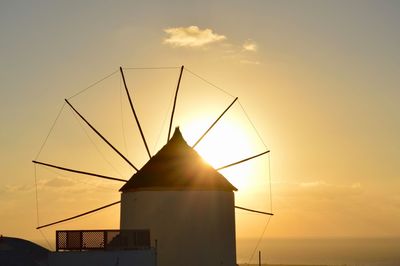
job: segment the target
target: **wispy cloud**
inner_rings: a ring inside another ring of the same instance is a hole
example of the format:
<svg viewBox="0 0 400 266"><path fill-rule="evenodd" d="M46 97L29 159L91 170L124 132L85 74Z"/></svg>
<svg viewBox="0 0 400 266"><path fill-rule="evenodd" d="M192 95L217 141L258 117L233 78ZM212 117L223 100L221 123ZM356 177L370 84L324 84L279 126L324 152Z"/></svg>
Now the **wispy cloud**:
<svg viewBox="0 0 400 266"><path fill-rule="evenodd" d="M329 186L329 184L328 184L324 181L313 181L309 182L304 182L299 184L300 187L310 187L325 186Z"/></svg>
<svg viewBox="0 0 400 266"><path fill-rule="evenodd" d="M246 64L258 65L262 64L260 62L255 60L250 60L244 59L239 61L241 62L239 63Z"/></svg>
<svg viewBox="0 0 400 266"><path fill-rule="evenodd" d="M301 194L304 193L308 196L318 198L329 198L334 199L338 197L346 197L351 196L358 195L363 192L363 188L360 183L344 184L334 184L328 183L322 180L315 180L317 181L305 182L297 184L297 189L296 187L297 192Z"/></svg>
<svg viewBox="0 0 400 266"><path fill-rule="evenodd" d="M234 60L240 64L255 65L263 64L257 59L258 43L252 39L248 39L240 44L235 44L225 40L229 39L224 35L216 33L211 28L202 29L194 25L187 27L174 27L163 29L167 36L163 39L163 43L175 47L197 48L202 47L206 47L211 44L216 43L222 43L219 45L213 47L217 49L217 51L223 51L223 57L227 59Z"/></svg>
<svg viewBox="0 0 400 266"><path fill-rule="evenodd" d="M52 179L47 181L45 184L46 186L53 187L61 187L59 188L65 187L63 188L75 185L75 183L67 179L63 178L57 178L59 177Z"/></svg>
<svg viewBox="0 0 400 266"><path fill-rule="evenodd" d="M27 185L23 184L25 185L7 185L4 187L0 188L0 192L5 193L23 193L32 191L34 188L35 187L31 185Z"/></svg>
<svg viewBox="0 0 400 266"><path fill-rule="evenodd" d="M201 29L197 26L190 26L188 27L182 27L168 28L163 31L169 36L163 40L165 44L167 44L178 47L200 47L209 44L225 40L226 36L215 33L210 29Z"/></svg>
<svg viewBox="0 0 400 266"><path fill-rule="evenodd" d="M258 46L256 42L252 40L248 40L243 43L242 47L244 51L256 52L258 50Z"/></svg>

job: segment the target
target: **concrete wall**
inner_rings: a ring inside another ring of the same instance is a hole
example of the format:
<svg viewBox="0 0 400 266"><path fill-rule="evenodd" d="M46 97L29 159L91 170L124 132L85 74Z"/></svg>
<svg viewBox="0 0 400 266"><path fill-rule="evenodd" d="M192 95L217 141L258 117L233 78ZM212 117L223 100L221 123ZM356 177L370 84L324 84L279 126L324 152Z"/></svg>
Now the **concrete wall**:
<svg viewBox="0 0 400 266"><path fill-rule="evenodd" d="M223 191L139 191L121 193L121 230L128 229L149 229L153 244L156 239L158 243L157 256L157 266L208 266L227 265L232 266L236 265L235 225L234 206L234 193Z"/></svg>
<svg viewBox="0 0 400 266"><path fill-rule="evenodd" d="M155 251L151 249L146 250L137 250L115 251L76 251L54 252L49 253L48 260L48 265L51 266L116 266L155 266L156 264Z"/></svg>

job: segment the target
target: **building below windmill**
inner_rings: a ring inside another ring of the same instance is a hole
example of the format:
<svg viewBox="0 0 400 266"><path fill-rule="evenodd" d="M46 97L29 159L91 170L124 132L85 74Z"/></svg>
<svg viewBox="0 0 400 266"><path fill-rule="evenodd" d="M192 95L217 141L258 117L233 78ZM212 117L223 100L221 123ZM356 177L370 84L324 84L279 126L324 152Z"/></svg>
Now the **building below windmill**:
<svg viewBox="0 0 400 266"><path fill-rule="evenodd" d="M187 144L178 127L175 133L165 146L146 163L121 189L121 205L120 230L64 231L56 231L56 243L57 251L49 253L48 260L48 266L85 265L94 265L187 266L217 266L221 265L236 266L235 216L234 193L237 189L223 176L203 160L197 152Z"/></svg>
<svg viewBox="0 0 400 266"><path fill-rule="evenodd" d="M43 266L48 265L48 257L49 251L46 249L32 242L22 239L12 237L8 237L1 235L0 238L0 266Z"/></svg>

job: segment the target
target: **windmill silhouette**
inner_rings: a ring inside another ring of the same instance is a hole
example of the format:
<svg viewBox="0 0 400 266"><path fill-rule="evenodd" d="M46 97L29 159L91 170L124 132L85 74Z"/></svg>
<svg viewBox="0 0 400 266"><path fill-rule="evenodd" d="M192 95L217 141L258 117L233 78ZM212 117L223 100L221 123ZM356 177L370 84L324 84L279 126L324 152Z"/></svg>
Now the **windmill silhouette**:
<svg viewBox="0 0 400 266"><path fill-rule="evenodd" d="M121 229L129 229L133 226L143 226L142 221L137 221L136 217L142 213L147 213L149 221L153 217L160 219L155 213L148 213L148 209L161 209L161 207L154 207L153 203L149 205L149 202L155 201L159 204L160 200L154 198L152 191L158 191L157 198L161 195L162 201L171 199L170 191L189 191L194 194L201 190L202 195L198 200L204 202L212 198L208 204L219 204L223 201L226 206L217 212L224 212L225 208L229 209L231 205L237 209L267 215L273 215L272 213L257 210L250 208L234 205L233 191L237 190L232 184L221 175L218 171L243 163L269 153L268 150L216 168L204 164L200 157L194 149L214 127L237 101L239 97L236 97L197 140L193 145L189 146L181 135L179 128L175 128L175 133L171 136L175 112L184 66L181 66L174 97L172 110L169 123L166 145L153 156L150 151L131 97L122 67L119 68L127 98L149 160L142 167L138 167L134 164L121 152L82 114L65 98L66 103L77 116L108 146L131 167L133 172L132 177L128 180L117 177L74 169L37 160L33 160L34 164L65 171L124 183L120 190L122 194L120 201L116 201L76 215L42 225L38 225L37 229L41 229L88 215L122 203L121 210ZM177 204L176 209L183 208L180 202L187 201L174 194L174 199L168 204ZM141 197L145 198L143 207L133 204ZM137 209L134 218L128 216L132 208ZM226 231L224 224L218 226L218 231ZM231 237L232 233L230 228L223 237ZM162 224L153 226L156 233L163 235L157 231ZM169 205L162 205L162 208L169 208ZM146 191L146 196L142 196L142 191ZM234 216L233 218L233 236L234 234ZM217 190L219 196L214 196ZM211 224L215 221L211 218ZM232 216L229 210L228 215ZM206 210L205 215L209 215ZM165 197L163 193L167 193Z"/></svg>

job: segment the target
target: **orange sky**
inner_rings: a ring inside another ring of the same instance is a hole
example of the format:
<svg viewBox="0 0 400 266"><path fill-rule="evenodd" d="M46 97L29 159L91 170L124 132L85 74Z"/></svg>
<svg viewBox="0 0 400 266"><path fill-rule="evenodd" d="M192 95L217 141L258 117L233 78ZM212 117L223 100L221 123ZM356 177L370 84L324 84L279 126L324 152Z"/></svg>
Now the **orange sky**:
<svg viewBox="0 0 400 266"><path fill-rule="evenodd" d="M37 225L33 167L32 162L64 100L121 67L184 66L237 97L256 127L271 154L234 172L252 173L247 182L239 181L239 177L227 177L242 187L237 195L237 204L269 211L269 168L272 180L273 217L266 233L267 237L337 237L400 236L399 160L400 156L400 117L397 103L400 65L398 49L400 42L398 31L400 5L389 0L381 3L362 1L340 2L232 1L192 3L128 3L89 2L74 4L43 1L35 5L28 3L0 3L0 30L2 37L0 48L1 105L0 158L0 233L32 239L43 239L35 229ZM71 175L65 176L38 167L40 221L45 222L71 215L118 199L118 183ZM125 101L121 110L121 78L117 74L71 100L101 128L140 166L147 158ZM45 161L62 162L89 170L129 178L129 167L112 154L87 131L96 145L92 144L66 106L40 157ZM153 152L165 142L165 133L158 139L179 73L179 68L160 70L126 70L141 119ZM202 129L195 126L208 124L234 99L185 71L175 120L190 143ZM229 151L223 158L234 154L237 158L266 150L236 104L227 116L223 128L238 127L233 136L241 139L237 143L237 151ZM238 237L258 237L263 230L265 217L237 212ZM66 224L59 228L76 228L98 226L98 219L105 221L100 227L118 227L118 207L101 214ZM43 231L50 238L56 228ZM242 142L243 133L250 142ZM224 152L230 147L227 140Z"/></svg>

